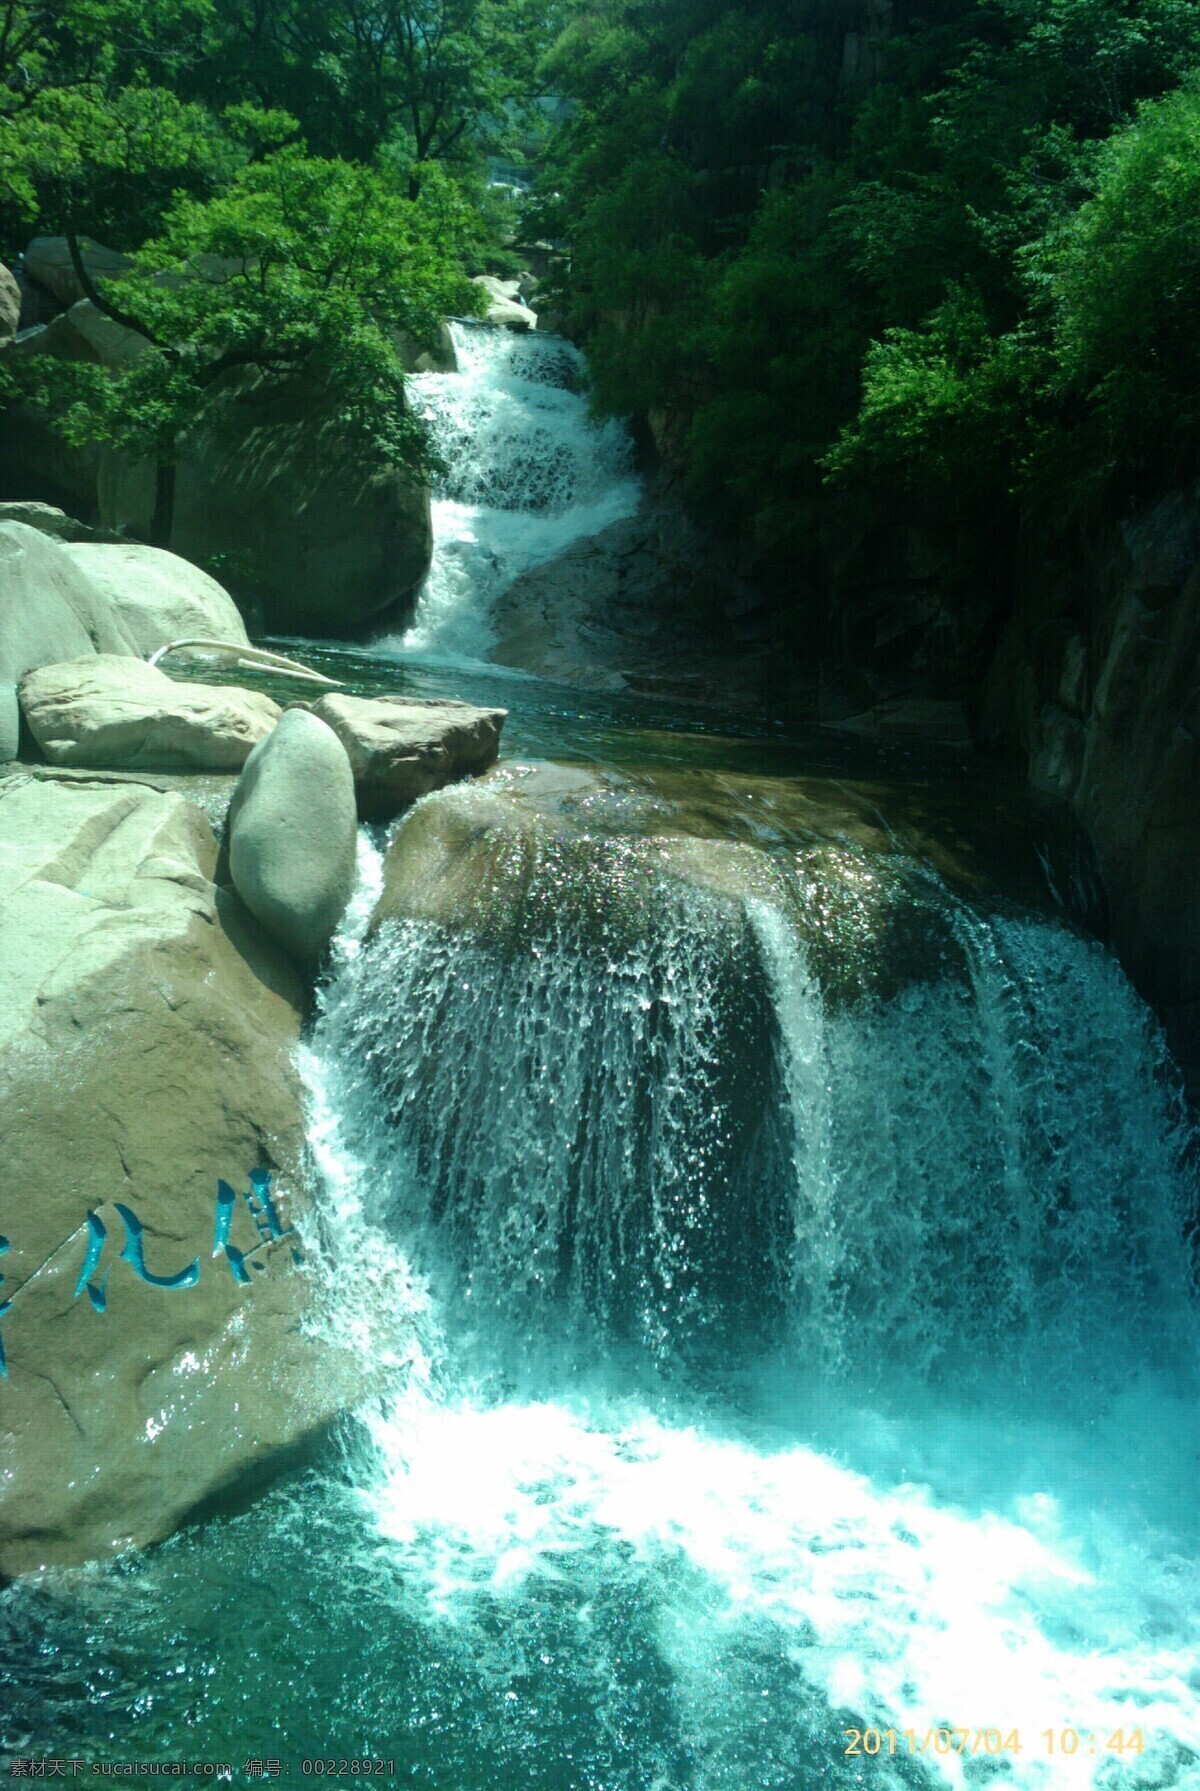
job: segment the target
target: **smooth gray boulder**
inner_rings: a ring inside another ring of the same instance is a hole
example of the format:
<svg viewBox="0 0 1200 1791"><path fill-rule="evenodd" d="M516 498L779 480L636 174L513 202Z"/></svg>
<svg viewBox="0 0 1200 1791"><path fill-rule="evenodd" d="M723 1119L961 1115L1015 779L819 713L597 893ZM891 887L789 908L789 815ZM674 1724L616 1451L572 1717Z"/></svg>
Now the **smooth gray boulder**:
<svg viewBox="0 0 1200 1791"><path fill-rule="evenodd" d="M99 656L43 666L25 675L18 688L21 707L36 742L50 764L67 766L223 770L240 768L274 728L282 711L265 695L236 687L177 682L139 659Z"/></svg>
<svg viewBox="0 0 1200 1791"><path fill-rule="evenodd" d="M58 507L43 502L19 500L0 502L0 523L14 522L26 525L59 542L76 542L90 539L94 532Z"/></svg>
<svg viewBox="0 0 1200 1791"><path fill-rule="evenodd" d="M139 658L136 643L95 584L59 545L38 530L16 521L0 523L0 761L14 759L18 749L19 719L16 685L25 674L45 664L77 660L97 653Z"/></svg>
<svg viewBox="0 0 1200 1791"><path fill-rule="evenodd" d="M308 709L288 709L271 735L250 755L233 796L228 819L229 864L234 886L254 917L303 964L311 965L330 942L353 890L355 881L357 821L353 772L345 748L329 726Z"/></svg>
<svg viewBox="0 0 1200 1791"><path fill-rule="evenodd" d="M387 820L427 793L459 779L484 772L496 761L506 710L479 708L453 701L422 701L396 697L368 699L333 692L315 703L312 712L327 723L345 747L354 773L360 817L365 820Z"/></svg>
<svg viewBox="0 0 1200 1791"><path fill-rule="evenodd" d="M481 275L473 277L472 283L481 286L489 299L487 315L488 322L518 331L529 331L537 328L537 314L521 301L519 280L506 281L494 276Z"/></svg>
<svg viewBox="0 0 1200 1791"><path fill-rule="evenodd" d="M199 1501L261 1471L320 1431L352 1388L349 1359L304 1335L315 1284L296 1270L289 1228L309 1202L302 1095L290 1057L299 1035L305 992L289 961L254 925L234 896L216 886L218 845L204 816L188 799L135 784L40 781L18 767L0 781L0 1117L5 1169L0 1228L11 1245L2 1258L0 1337L8 1377L0 1380L0 1577L142 1546L169 1533ZM251 1170L268 1170L276 1226L257 1225L245 1200ZM176 1287L149 1281L121 1249L131 1234L121 1208L134 1216L147 1276L170 1277L195 1266ZM225 1248L213 1249L219 1177L236 1193Z"/></svg>
<svg viewBox="0 0 1200 1791"><path fill-rule="evenodd" d="M242 617L230 594L212 576L167 550L135 544L70 544L65 550L108 599L142 654L146 656L175 640L188 637L206 637L248 646L249 640Z"/></svg>

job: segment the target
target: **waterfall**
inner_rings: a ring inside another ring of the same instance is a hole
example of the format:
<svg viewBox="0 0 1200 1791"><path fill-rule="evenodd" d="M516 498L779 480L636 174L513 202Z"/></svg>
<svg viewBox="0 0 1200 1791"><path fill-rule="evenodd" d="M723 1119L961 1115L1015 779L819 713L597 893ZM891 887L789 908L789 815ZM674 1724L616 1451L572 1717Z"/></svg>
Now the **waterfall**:
<svg viewBox="0 0 1200 1791"><path fill-rule="evenodd" d="M334 986L317 1039L358 1157L371 1161L371 1217L413 1246L496 1327L591 1335L594 1345L644 1348L660 1365L704 1340L787 1344L824 1368L902 1363L919 1381L1005 1366L1026 1380L1052 1362L1072 1387L1123 1367L1131 1350L1148 1363L1170 1360L1193 1312L1183 1237L1196 1199L1185 1118L1158 1032L1112 957L1062 923L1001 913L981 917L915 865L889 898L921 918L927 956L897 988L871 984L878 911L865 913L859 938L839 929L836 980L806 930L813 882L785 860L770 865L775 898L714 891L662 870L656 841L603 836L550 843L537 863L520 912L498 897L498 925L451 930L422 918L390 923Z"/></svg>
<svg viewBox="0 0 1200 1791"><path fill-rule="evenodd" d="M1004 1783L1045 1788L1200 1783L1200 1683L1196 1676L1197 1317L1183 1236L1196 1199L1186 1115L1157 1028L1108 953L1062 922L966 905L924 868L844 853L773 855L741 896L664 873L659 843L593 833L536 852L523 897L457 931L423 918L394 920L344 961L314 1036L308 1075L359 1178L358 1231L417 1271L443 1372L435 1392L412 1384L364 1414L371 1447L358 1472L365 1514L426 1617L488 1658L501 1629L522 1673L566 1650L643 1733L656 1684L673 1712L630 1783L699 1788L812 1783L813 1737L839 1758L843 1725L926 1733L940 1724L1021 1731L1024 1753L1006 1757ZM982 1769L952 1755L872 1761L871 1783L970 1785ZM1041 1731L1069 1727L1100 1737L1100 1752L1047 1758ZM1137 1724L1146 1756L1106 1755L1106 1738ZM905 915L920 936L899 973L890 949ZM856 921L820 932L840 900ZM559 1695L589 1699L570 1669Z"/></svg>
<svg viewBox="0 0 1200 1791"><path fill-rule="evenodd" d="M364 848L364 896L339 948L303 1064L325 1192L311 1239L329 1321L385 1382L360 1413L338 1569L402 1617L404 1644L457 1715L435 1730L433 1783L677 1791L1010 1784L1022 1791L1200 1790L1200 1524L1193 1495L1200 1444L1200 1334L1191 1250L1198 1207L1195 1140L1160 1031L1109 953L1070 923L946 881L885 824L872 847L771 816L726 834L702 790L691 813L703 837L660 836L646 817L672 808L623 791L618 777L505 831L505 780L428 797L400 824L396 853L446 846L425 896L369 931L380 857ZM487 657L490 607L513 579L636 504L623 432L588 422L574 352L555 342L457 328L460 372L412 382L450 469L435 505L436 558L412 631L391 650L454 662ZM845 1753L855 1729L893 1737L869 1762ZM937 1741L938 1729L968 1731L969 1754Z"/></svg>
<svg viewBox="0 0 1200 1791"><path fill-rule="evenodd" d="M376 643L377 648L415 658L462 664L486 660L493 638L489 617L494 602L520 575L636 510L641 486L632 471L632 446L618 422L593 423L581 390L585 364L576 350L562 338L452 323L458 371L408 376L413 411L428 425L433 443L449 469L435 485L432 507L433 558L410 630Z"/></svg>

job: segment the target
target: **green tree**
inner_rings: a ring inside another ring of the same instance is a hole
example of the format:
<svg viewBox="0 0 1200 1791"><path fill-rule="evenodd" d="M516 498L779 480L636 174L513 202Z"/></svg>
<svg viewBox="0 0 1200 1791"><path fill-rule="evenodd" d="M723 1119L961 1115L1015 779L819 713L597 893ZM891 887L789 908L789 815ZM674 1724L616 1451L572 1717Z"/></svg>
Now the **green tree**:
<svg viewBox="0 0 1200 1791"><path fill-rule="evenodd" d="M579 109L551 149L542 215L573 239L567 305L589 348L597 402L607 409L674 412L673 463L707 516L722 516L766 574L794 588L798 555L812 568L816 544L837 534L839 507L855 506L865 528L921 513L959 539L963 517L1008 519L1034 510L1053 475L1082 494L1094 459L1102 477L1166 432L1196 440L1193 292L1198 288L1189 239L1190 171L1200 164L1187 96L1135 110L1179 85L1200 63L1200 6L1184 0L844 0L580 0L546 68Z"/></svg>
<svg viewBox="0 0 1200 1791"><path fill-rule="evenodd" d="M1094 162L1092 196L1029 251L1025 262L1039 299L1049 313L1064 391L1081 395L1101 426L1100 458L1135 477L1144 472L1193 473L1200 456L1200 85L1195 84L1142 108L1135 120L1106 143Z"/></svg>
<svg viewBox="0 0 1200 1791"><path fill-rule="evenodd" d="M529 127L542 88L536 69L551 32L555 0L219 0L209 59L195 74L196 93L209 99L234 89L264 106L285 105L298 119L307 141L325 154L366 161L386 144L417 169L434 160L460 168ZM420 175L412 174L414 197Z"/></svg>
<svg viewBox="0 0 1200 1791"><path fill-rule="evenodd" d="M271 380L300 375L334 401L345 436L414 469L429 464L425 431L406 409L397 331L428 342L445 312L477 309L480 293L461 273L461 250L474 229L474 218L451 182L435 169L425 170L419 201L407 199L407 181L382 171L309 157L299 147L284 148L242 168L226 189L207 201L180 195L165 215L160 233L140 248L132 272L101 290L78 268L91 299L111 321L133 332L111 366L37 358L24 366L25 394L51 411L69 440L103 442L157 466L157 491L152 536L160 544L169 540L177 460L184 435L199 418L219 381L239 368Z"/></svg>
<svg viewBox="0 0 1200 1791"><path fill-rule="evenodd" d="M32 0L0 0L0 240L16 243L34 220L44 229L65 229L82 213L88 229L119 246L134 246L154 224L175 189L206 190L230 171L229 145L216 120L203 108L186 103L175 89L183 68L200 54L200 35L209 11L208 0L67 0L53 6Z"/></svg>

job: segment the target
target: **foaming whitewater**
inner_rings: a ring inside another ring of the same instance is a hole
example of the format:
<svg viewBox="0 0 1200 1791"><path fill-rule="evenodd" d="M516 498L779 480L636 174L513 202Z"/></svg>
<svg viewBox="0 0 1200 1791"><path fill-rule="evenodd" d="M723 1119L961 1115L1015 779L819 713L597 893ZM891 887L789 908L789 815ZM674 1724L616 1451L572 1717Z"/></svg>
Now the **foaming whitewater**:
<svg viewBox="0 0 1200 1791"><path fill-rule="evenodd" d="M593 422L580 390L584 364L579 352L561 338L455 323L451 327L459 369L454 373L410 375L407 382L414 412L424 420L449 471L436 484L432 505L433 558L410 629L376 642L377 649L440 662L476 663L487 659L494 637L490 618L495 601L523 573L563 552L568 546L633 513L640 497L628 434L617 421Z"/></svg>
<svg viewBox="0 0 1200 1791"><path fill-rule="evenodd" d="M973 913L920 867L780 854L746 885L702 886L664 870L660 841L593 837L541 848L519 904L456 932L414 917L346 942L306 1064L334 1206L323 1248L335 1277L364 1247L393 1266L362 1299L360 1316L394 1337L396 1288L407 1289L435 1374L402 1375L367 1409L356 1483L378 1544L430 1629L491 1660L502 1634L504 1669L530 1695L599 1707L623 1735L630 1763L594 1783L719 1791L832 1784L1200 1787L1200 1441L1195 1308L1184 1235L1195 1200L1188 1127L1157 1029L1108 954L1064 925L1008 912ZM938 1727L1018 1732L1020 1754L906 1752ZM849 1760L843 1728L895 1730L900 1752ZM1049 1754L1045 1730L1080 1732L1078 1752ZM898 972L895 945L910 921L923 941ZM1141 1752L1106 1745L1137 1730Z"/></svg>

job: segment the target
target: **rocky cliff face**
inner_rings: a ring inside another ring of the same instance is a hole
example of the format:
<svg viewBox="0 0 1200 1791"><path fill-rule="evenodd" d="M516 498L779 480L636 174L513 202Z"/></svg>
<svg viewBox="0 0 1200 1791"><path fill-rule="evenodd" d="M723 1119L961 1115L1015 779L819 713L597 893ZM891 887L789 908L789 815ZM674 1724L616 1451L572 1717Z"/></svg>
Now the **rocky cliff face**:
<svg viewBox="0 0 1200 1791"><path fill-rule="evenodd" d="M1017 750L1026 756L1033 785L1068 802L1093 840L1110 904L1112 941L1135 984L1160 1013L1193 1095L1200 1094L1200 913L1195 872L1200 843L1200 490L1199 486L1171 494L1132 521L1100 527L1087 550L1026 568L1018 579L1017 599L983 686L979 722L983 743Z"/></svg>

